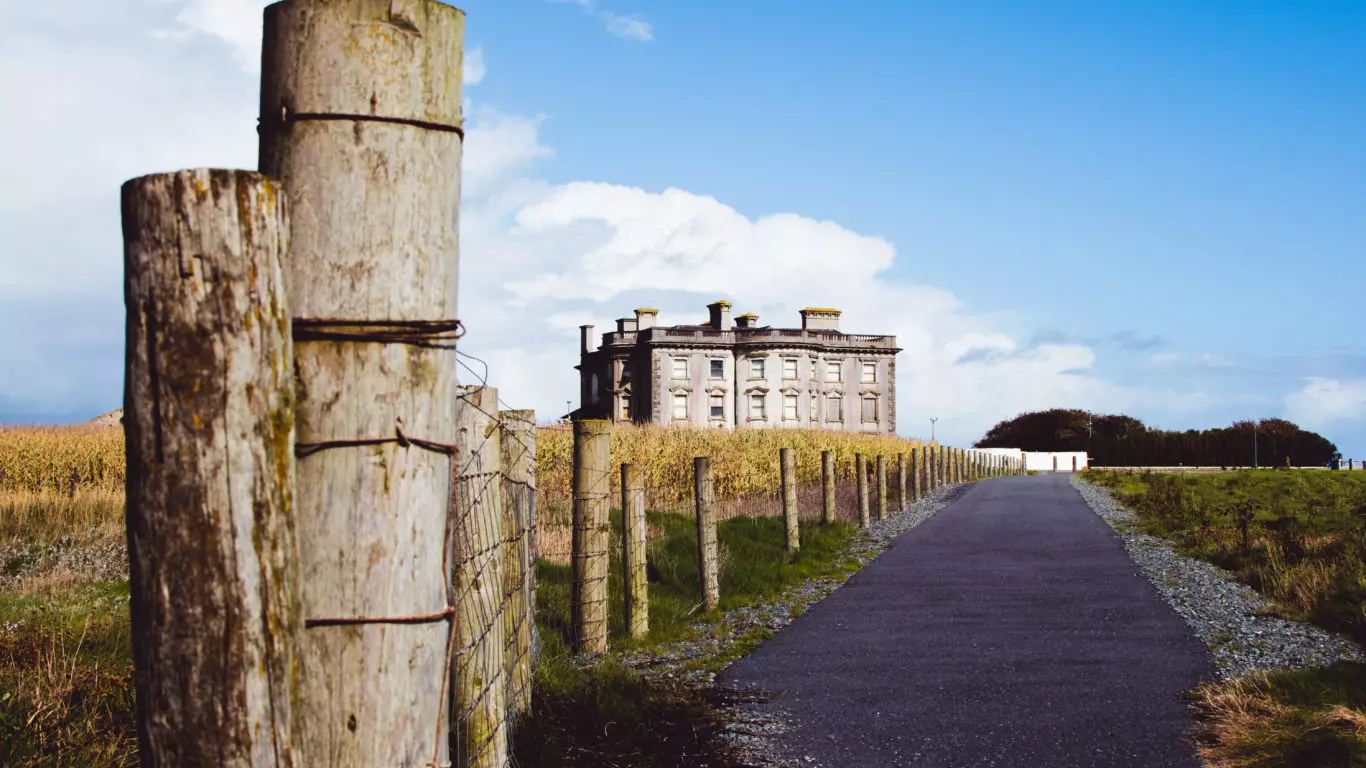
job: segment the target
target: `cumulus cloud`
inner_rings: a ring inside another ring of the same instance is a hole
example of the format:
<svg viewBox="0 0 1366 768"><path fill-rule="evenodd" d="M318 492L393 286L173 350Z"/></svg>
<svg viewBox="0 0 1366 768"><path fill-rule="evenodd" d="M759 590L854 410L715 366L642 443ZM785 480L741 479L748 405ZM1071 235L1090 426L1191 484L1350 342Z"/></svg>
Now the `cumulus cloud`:
<svg viewBox="0 0 1366 768"><path fill-rule="evenodd" d="M463 84L468 86L475 85L481 82L486 72L482 47L476 47L465 52L463 59Z"/></svg>
<svg viewBox="0 0 1366 768"><path fill-rule="evenodd" d="M650 41L654 39L651 24L641 19L637 15L623 16L608 12L603 12L601 16L609 32L617 37L642 41Z"/></svg>
<svg viewBox="0 0 1366 768"><path fill-rule="evenodd" d="M252 74L260 71L262 13L264 7L275 0L180 0L181 8L175 19L187 30L220 40L228 46L241 69Z"/></svg>
<svg viewBox="0 0 1366 768"><path fill-rule="evenodd" d="M1342 380L1320 377L1309 377L1301 390L1285 396L1285 407L1287 418L1299 424L1312 428L1321 429L1348 422L1366 422L1366 379L1352 380Z"/></svg>

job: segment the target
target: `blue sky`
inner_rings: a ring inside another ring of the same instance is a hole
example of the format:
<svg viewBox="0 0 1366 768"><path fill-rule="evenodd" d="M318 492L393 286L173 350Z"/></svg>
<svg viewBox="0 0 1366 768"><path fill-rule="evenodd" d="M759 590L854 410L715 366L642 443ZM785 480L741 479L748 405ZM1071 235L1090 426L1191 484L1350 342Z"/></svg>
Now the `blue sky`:
<svg viewBox="0 0 1366 768"><path fill-rule="evenodd" d="M897 333L901 341L900 432L918 435L937 414L940 432L962 443L1021 410L1064 405L1130 413L1158 427L1216 426L1241 417L1286 416L1335 440L1345 455L1366 456L1366 320L1358 309L1366 270L1366 11L1362 3L976 3L658 2L468 1L466 194L461 310L472 330L467 348L487 359L504 394L548 414L574 395L574 326L606 323L645 302L693 322L706 302L722 296L774 323L791 324L800 305L841 303L848 331ZM6 146L29 148L0 187L0 229L13 244L0 285L0 323L23 329L1 347L0 421L70 421L119 405L122 355L116 187L133 174L198 165L253 167L259 0L84 0L63 12L0 3L0 96L42 117L31 127L7 127ZM89 186L75 201L49 175Z"/></svg>

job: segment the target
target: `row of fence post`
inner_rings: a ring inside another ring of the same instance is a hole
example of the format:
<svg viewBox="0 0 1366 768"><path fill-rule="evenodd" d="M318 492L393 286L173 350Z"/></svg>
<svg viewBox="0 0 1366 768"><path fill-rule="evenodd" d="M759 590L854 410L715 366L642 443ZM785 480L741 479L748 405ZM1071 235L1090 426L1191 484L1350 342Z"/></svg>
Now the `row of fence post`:
<svg viewBox="0 0 1366 768"><path fill-rule="evenodd" d="M610 491L610 422L603 420L574 421L572 539L571 641L575 653L605 653L608 646L609 495ZM934 445L917 447L897 455L895 484L889 490L887 457L879 454L870 462L861 452L854 457L858 525L865 529L891 512L899 512L945 485L1023 471L1017 460ZM641 469L631 463L620 466L621 558L625 624L631 638L643 638L649 631L646 504ZM694 457L693 492L697 542L700 608L708 613L719 606L718 540L713 469L709 456ZM795 449L779 449L779 479L785 550L793 554L801 548ZM821 453L822 507L820 521L828 525L836 521L836 452L827 449Z"/></svg>

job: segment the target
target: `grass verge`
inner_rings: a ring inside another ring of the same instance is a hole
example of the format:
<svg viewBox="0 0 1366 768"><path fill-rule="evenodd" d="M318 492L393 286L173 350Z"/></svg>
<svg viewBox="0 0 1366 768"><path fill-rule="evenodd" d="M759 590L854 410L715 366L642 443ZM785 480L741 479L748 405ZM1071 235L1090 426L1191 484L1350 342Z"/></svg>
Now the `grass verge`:
<svg viewBox="0 0 1366 768"><path fill-rule="evenodd" d="M639 642L626 636L622 615L621 565L615 552L609 573L609 645L612 651L595 665L581 665L568 653L571 568L542 561L537 570L537 617L542 645L533 695L532 715L516 732L518 764L531 766L572 765L592 766L728 764L710 738L720 726L713 692L683 685L649 681L623 663L617 652L639 650L726 630L720 623L723 611L776 599L785 590L812 578L842 578L861 565L844 551L858 531L847 523L803 525L801 550L791 556L783 550L783 520L775 518L735 518L718 524L721 605L717 612L702 614L697 590L696 533L694 520L683 515L650 513L650 523L661 527L665 535L651 544L647 555L656 579L649 584L651 633ZM717 668L762 640L766 632L732 638L727 654L705 662Z"/></svg>

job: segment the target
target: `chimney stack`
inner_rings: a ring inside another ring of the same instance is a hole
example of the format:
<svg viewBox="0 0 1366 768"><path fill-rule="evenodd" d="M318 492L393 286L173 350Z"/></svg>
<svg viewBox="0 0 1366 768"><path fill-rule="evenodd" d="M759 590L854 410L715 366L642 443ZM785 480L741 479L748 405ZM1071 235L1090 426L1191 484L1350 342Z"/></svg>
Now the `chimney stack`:
<svg viewBox="0 0 1366 768"><path fill-rule="evenodd" d="M758 315L750 313L737 316L735 320L736 329L751 329L757 327Z"/></svg>
<svg viewBox="0 0 1366 768"><path fill-rule="evenodd" d="M839 331L839 324L840 310L829 308L818 308L808 307L799 311L802 318L802 329L807 330L828 330Z"/></svg>
<svg viewBox="0 0 1366 768"><path fill-rule="evenodd" d="M710 326L716 330L728 330L730 325L730 313L731 303L724 300L720 300L707 305L710 313Z"/></svg>
<svg viewBox="0 0 1366 768"><path fill-rule="evenodd" d="M636 316L637 329L642 331L655 327L658 313L658 310L653 308L638 308L634 311Z"/></svg>
<svg viewBox="0 0 1366 768"><path fill-rule="evenodd" d="M617 333L633 332L637 330L637 320L634 318L621 318L617 320Z"/></svg>
<svg viewBox="0 0 1366 768"><path fill-rule="evenodd" d="M596 349L593 340L594 326L590 324L580 326L581 334L581 355L588 354Z"/></svg>

